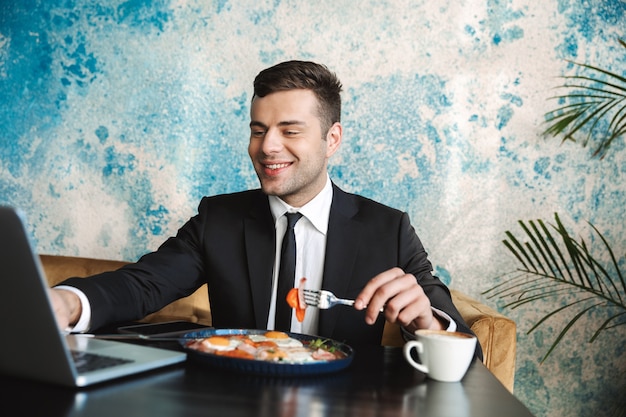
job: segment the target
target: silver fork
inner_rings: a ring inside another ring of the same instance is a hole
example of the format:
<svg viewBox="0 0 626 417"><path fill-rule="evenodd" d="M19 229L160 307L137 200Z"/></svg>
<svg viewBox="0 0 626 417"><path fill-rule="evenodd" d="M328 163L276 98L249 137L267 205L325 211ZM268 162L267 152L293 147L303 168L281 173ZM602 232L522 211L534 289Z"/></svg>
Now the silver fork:
<svg viewBox="0 0 626 417"><path fill-rule="evenodd" d="M303 294L305 303L309 306L316 307L320 309L327 309L339 304L351 306L354 305L354 300L342 299L337 297L331 292L326 290L322 290L316 291L317 290L304 289Z"/></svg>
<svg viewBox="0 0 626 417"><path fill-rule="evenodd" d="M316 307L320 309L328 309L335 306L340 304L343 305L353 306L355 301L347 299L342 299L337 297L331 292L326 290L322 290L316 291L317 290L304 289L303 294L305 303L307 306ZM380 309L380 313L384 311L384 307Z"/></svg>

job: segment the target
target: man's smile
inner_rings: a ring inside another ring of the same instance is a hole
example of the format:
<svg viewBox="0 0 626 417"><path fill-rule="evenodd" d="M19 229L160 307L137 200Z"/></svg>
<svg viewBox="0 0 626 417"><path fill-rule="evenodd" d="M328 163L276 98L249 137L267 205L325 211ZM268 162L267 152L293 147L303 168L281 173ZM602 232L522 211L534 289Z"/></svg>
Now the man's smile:
<svg viewBox="0 0 626 417"><path fill-rule="evenodd" d="M267 169L274 170L284 168L292 164L290 163L276 163L274 164L264 164L264 165Z"/></svg>

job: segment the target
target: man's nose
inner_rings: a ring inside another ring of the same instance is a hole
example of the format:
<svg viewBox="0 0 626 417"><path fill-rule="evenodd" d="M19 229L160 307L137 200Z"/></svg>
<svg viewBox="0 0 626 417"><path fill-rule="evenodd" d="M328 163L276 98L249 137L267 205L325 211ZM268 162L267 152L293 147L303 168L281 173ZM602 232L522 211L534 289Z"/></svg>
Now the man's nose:
<svg viewBox="0 0 626 417"><path fill-rule="evenodd" d="M277 152L281 150L283 146L282 138L278 131L274 129L269 129L264 136L263 141L262 148L263 152L267 154Z"/></svg>

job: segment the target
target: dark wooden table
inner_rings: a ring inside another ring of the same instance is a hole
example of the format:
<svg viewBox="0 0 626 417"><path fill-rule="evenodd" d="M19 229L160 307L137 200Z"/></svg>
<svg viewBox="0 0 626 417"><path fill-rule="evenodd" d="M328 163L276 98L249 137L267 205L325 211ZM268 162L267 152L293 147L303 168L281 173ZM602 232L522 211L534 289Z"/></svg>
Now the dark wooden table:
<svg viewBox="0 0 626 417"><path fill-rule="evenodd" d="M15 410L9 415L40 416L104 416L109 417L152 416L229 416L279 417L312 416L438 416L453 417L474 416L487 417L492 416L523 417L532 416L526 407L510 393L488 370L481 362L475 361L462 381L458 383L443 383L430 380L405 362L400 348L369 346L355 349L354 361L347 369L331 374L291 378L254 376L213 369L193 361L84 389L71 389L16 379L8 376L0 375L0 407L5 410Z"/></svg>

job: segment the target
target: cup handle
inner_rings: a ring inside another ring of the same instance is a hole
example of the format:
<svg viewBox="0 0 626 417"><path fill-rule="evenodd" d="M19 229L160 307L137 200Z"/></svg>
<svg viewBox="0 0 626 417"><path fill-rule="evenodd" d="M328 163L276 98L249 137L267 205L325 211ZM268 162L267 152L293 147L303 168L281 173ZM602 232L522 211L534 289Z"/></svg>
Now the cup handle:
<svg viewBox="0 0 626 417"><path fill-rule="evenodd" d="M414 341L409 341L405 343L403 347L403 351L405 358L413 367L422 372L428 374L428 367L422 364L415 361L411 355L411 351L414 347L419 354L423 353L423 345L420 341L412 340Z"/></svg>

